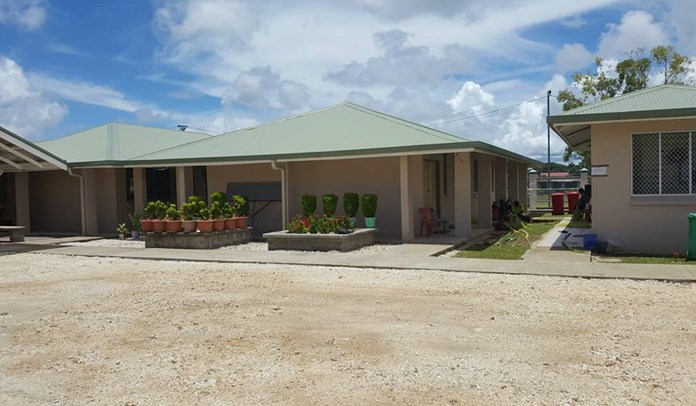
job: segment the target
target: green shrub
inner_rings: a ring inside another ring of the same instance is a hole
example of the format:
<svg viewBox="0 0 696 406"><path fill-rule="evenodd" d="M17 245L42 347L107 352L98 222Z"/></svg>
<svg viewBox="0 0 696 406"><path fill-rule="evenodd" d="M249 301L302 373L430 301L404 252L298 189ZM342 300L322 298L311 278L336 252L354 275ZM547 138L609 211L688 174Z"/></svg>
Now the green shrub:
<svg viewBox="0 0 696 406"><path fill-rule="evenodd" d="M156 217L156 203L153 201L149 201L144 209L144 218L147 219L155 219Z"/></svg>
<svg viewBox="0 0 696 406"><path fill-rule="evenodd" d="M347 215L343 215L343 216L336 217L337 224L337 228L339 229L346 230L353 230L354 228L354 222L353 222L351 217Z"/></svg>
<svg viewBox="0 0 696 406"><path fill-rule="evenodd" d="M245 217L249 215L249 205L248 200L245 196L239 195L232 195L232 210L234 214L241 217Z"/></svg>
<svg viewBox="0 0 696 406"><path fill-rule="evenodd" d="M211 205L215 202L219 203L220 207L223 207L224 204L228 202L226 194L221 192L215 192L210 195L210 201Z"/></svg>
<svg viewBox="0 0 696 406"><path fill-rule="evenodd" d="M343 201L344 213L350 217L355 217L358 211L360 203L359 202L359 195L356 193L348 192L343 195Z"/></svg>
<svg viewBox="0 0 696 406"><path fill-rule="evenodd" d="M227 202L225 202L221 208L222 212L224 218L232 218L233 216L233 209L231 205Z"/></svg>
<svg viewBox="0 0 696 406"><path fill-rule="evenodd" d="M219 201L213 201L211 204L209 211L210 215L211 218L217 220L223 218L223 213Z"/></svg>
<svg viewBox="0 0 696 406"><path fill-rule="evenodd" d="M182 207L181 212L183 220L187 221L191 221L198 217L198 206L196 201L191 201L189 196L189 201L183 204Z"/></svg>
<svg viewBox="0 0 696 406"><path fill-rule="evenodd" d="M296 215L286 226L287 231L290 233L305 234L309 232L309 231L306 225L307 220L298 215Z"/></svg>
<svg viewBox="0 0 696 406"><path fill-rule="evenodd" d="M207 207L203 207L203 208L199 210L199 218L202 220L210 220L211 218L211 214L208 208Z"/></svg>
<svg viewBox="0 0 696 406"><path fill-rule="evenodd" d="M159 200L153 202L149 202L147 208L151 210L151 219L157 219L162 220L166 218L166 213L169 205Z"/></svg>
<svg viewBox="0 0 696 406"><path fill-rule="evenodd" d="M131 225L131 230L134 231L141 231L141 222L142 216L138 213L132 213L134 214L129 214L129 221Z"/></svg>
<svg viewBox="0 0 696 406"><path fill-rule="evenodd" d="M362 213L364 217L375 217L377 208L378 196L375 194L366 194L361 197L360 201L361 205Z"/></svg>
<svg viewBox="0 0 696 406"><path fill-rule="evenodd" d="M181 218L181 214L174 204L170 204L166 211L166 218L170 220L178 220Z"/></svg>
<svg viewBox="0 0 696 406"><path fill-rule="evenodd" d="M322 210L325 215L329 216L333 216L336 211L338 203L338 196L334 194L323 194L322 197Z"/></svg>
<svg viewBox="0 0 696 406"><path fill-rule="evenodd" d="M336 233L338 229L338 222L336 218L324 215L318 216L313 214L310 218L311 223L309 228L309 232L313 234L325 234Z"/></svg>
<svg viewBox="0 0 696 406"><path fill-rule="evenodd" d="M306 194L301 196L301 201L302 213L305 217L309 217L311 215L315 214L316 210L317 202L317 196L315 195Z"/></svg>

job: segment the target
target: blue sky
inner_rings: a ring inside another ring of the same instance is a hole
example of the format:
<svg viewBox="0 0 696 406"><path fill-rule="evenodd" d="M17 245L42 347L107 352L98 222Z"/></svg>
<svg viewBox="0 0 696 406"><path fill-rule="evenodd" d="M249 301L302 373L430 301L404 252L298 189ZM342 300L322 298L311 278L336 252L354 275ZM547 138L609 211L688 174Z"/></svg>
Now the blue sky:
<svg viewBox="0 0 696 406"><path fill-rule="evenodd" d="M545 91L569 88L573 71L588 71L596 54L611 62L623 59L632 48L667 44L690 56L696 55L696 13L691 0L658 1L588 0L583 1L533 0L520 1L500 0L406 0L282 1L192 0L99 2L43 0L0 0L0 125L32 140L50 139L113 121L175 129L178 123L217 134L328 106L347 100L427 125L444 122L434 127L468 139L482 140L538 159L546 156ZM553 159L558 161L565 145L555 135L552 144ZM551 113L561 111L554 101ZM494 113L480 114L510 106Z"/></svg>

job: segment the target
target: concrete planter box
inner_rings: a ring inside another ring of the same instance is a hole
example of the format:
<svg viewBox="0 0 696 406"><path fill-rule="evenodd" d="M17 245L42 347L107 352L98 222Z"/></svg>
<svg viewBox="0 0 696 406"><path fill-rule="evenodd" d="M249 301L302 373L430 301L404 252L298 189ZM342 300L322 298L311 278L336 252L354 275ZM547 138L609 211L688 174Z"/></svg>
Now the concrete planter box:
<svg viewBox="0 0 696 406"><path fill-rule="evenodd" d="M272 232L263 234L263 236L268 242L268 250L290 250L313 251L340 251L344 252L351 251L366 246L374 244L376 240L376 229L356 229L352 234L303 234L289 233L285 231Z"/></svg>
<svg viewBox="0 0 696 406"><path fill-rule="evenodd" d="M145 244L146 248L168 248L191 249L215 249L220 247L247 243L251 240L252 234L252 228L218 231L206 233L195 232L191 233L180 232L178 233L161 233L151 232L145 234Z"/></svg>

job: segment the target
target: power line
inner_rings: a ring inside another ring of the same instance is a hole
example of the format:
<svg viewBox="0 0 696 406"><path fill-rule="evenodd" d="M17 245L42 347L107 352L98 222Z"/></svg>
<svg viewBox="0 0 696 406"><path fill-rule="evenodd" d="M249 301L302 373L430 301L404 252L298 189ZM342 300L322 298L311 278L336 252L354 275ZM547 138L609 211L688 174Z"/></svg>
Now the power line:
<svg viewBox="0 0 696 406"><path fill-rule="evenodd" d="M483 112L463 117L461 117L446 121L429 124L429 126L432 126L446 124L471 118L478 117L485 115L490 114L501 111L516 107L528 102L540 100L539 96L534 98L525 100L519 103L502 107L496 109ZM551 95L555 97L557 96Z"/></svg>

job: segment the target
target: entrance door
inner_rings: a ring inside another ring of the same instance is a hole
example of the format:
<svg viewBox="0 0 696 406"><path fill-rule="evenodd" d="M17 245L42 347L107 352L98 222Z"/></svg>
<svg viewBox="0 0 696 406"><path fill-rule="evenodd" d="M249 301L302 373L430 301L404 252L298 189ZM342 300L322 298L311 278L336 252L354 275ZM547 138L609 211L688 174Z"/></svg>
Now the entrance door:
<svg viewBox="0 0 696 406"><path fill-rule="evenodd" d="M431 160L424 160L423 190L424 192L424 206L432 208L439 212L439 203L438 162Z"/></svg>

